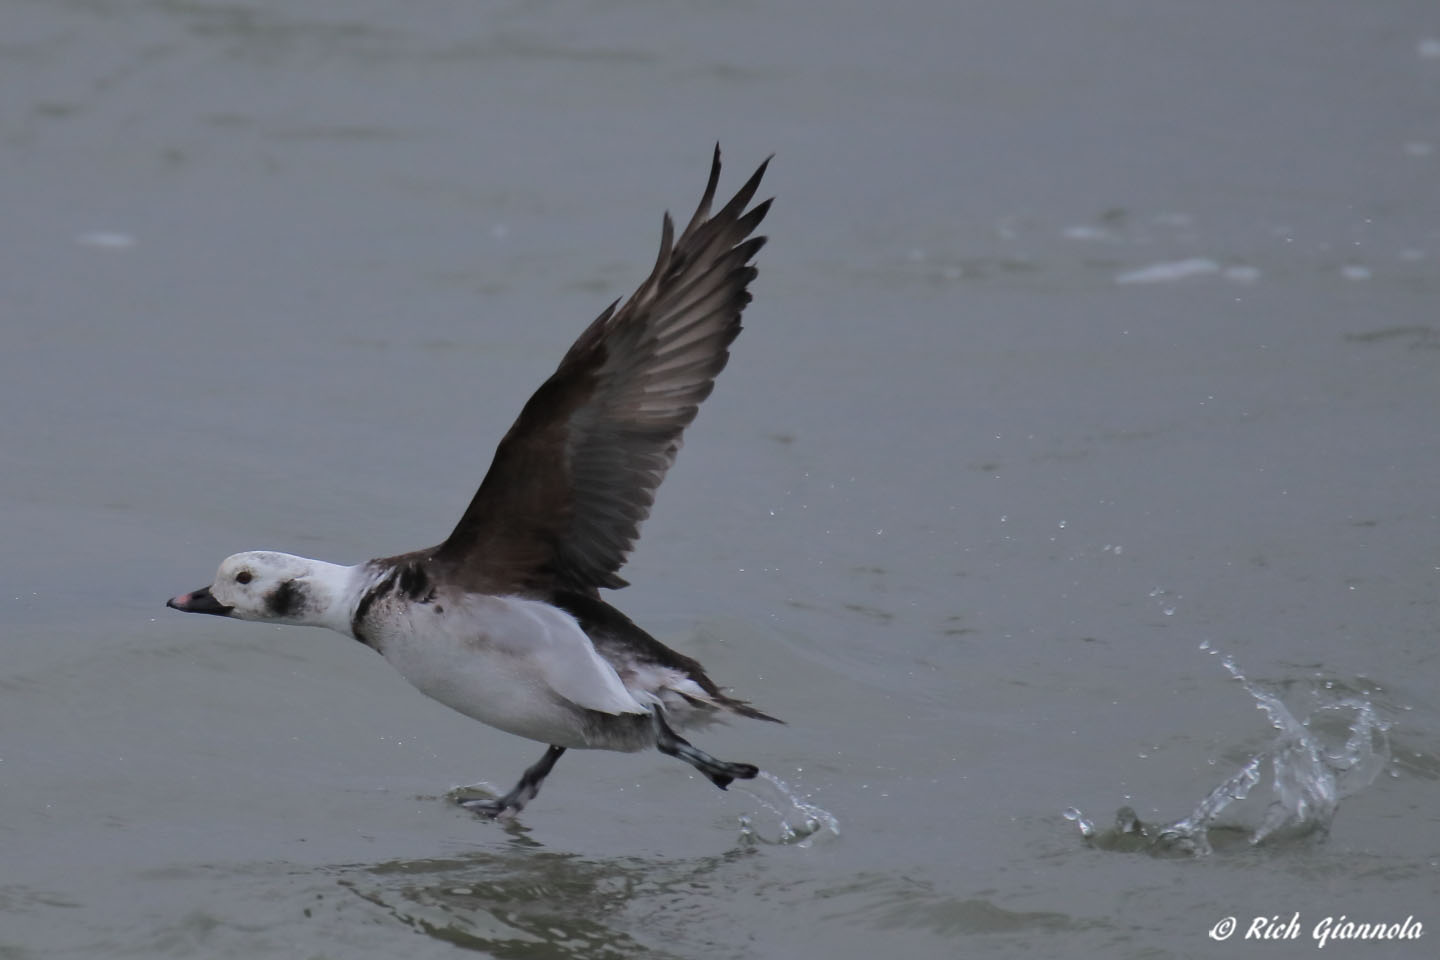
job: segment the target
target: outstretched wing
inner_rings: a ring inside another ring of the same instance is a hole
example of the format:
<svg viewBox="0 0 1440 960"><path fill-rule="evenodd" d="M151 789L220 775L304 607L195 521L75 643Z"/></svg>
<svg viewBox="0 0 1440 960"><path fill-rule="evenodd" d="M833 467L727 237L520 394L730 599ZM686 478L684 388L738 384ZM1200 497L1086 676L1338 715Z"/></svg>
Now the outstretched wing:
<svg viewBox="0 0 1440 960"><path fill-rule="evenodd" d="M718 145L707 186L696 212L677 239L668 213L664 217L659 255L652 273L618 310L613 303L580 336L550 378L534 394L500 444L488 472L457 526L433 557L452 568L458 580L488 592L568 590L593 595L598 587L619 588L626 584L617 574L637 538L640 523L648 516L656 489L681 447L681 437L728 360L728 348L741 329L740 314L751 298L746 288L758 273L750 263L766 239L750 236L769 210L769 199L746 211L765 171L768 159L720 211L710 214L721 165Z"/></svg>

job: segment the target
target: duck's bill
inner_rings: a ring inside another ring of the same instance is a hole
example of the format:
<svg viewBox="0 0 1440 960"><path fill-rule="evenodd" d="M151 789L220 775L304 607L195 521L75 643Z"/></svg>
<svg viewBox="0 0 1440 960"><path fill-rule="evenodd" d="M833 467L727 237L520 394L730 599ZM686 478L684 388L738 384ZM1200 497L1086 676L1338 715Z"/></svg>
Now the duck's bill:
<svg viewBox="0 0 1440 960"><path fill-rule="evenodd" d="M224 616L228 616L233 612L233 607L222 605L216 600L208 586L186 594L173 598L166 602L168 607L184 612L201 613Z"/></svg>

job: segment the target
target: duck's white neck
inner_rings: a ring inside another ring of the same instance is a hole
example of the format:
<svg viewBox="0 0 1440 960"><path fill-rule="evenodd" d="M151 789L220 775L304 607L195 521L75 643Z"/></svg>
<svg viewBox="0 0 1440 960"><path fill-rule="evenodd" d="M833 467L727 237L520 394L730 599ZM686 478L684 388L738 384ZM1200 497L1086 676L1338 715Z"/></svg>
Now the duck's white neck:
<svg viewBox="0 0 1440 960"><path fill-rule="evenodd" d="M373 573L363 564L348 566L313 560L308 585L314 598L314 610L305 622L310 625L326 627L353 639L352 624L353 614L360 599L371 584Z"/></svg>

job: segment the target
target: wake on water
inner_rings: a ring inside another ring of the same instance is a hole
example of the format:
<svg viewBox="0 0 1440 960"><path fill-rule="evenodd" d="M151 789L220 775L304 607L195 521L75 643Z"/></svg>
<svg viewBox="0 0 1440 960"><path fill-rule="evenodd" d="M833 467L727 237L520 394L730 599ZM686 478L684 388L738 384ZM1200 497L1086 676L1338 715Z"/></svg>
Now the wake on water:
<svg viewBox="0 0 1440 960"><path fill-rule="evenodd" d="M1213 852L1212 842L1245 837L1250 845L1327 833L1341 800L1369 786L1389 761L1388 722L1381 719L1365 695L1349 695L1332 682L1314 681L1304 690L1306 702L1290 698L1301 719L1277 695L1245 677L1231 656L1220 662L1254 700L1278 733L1268 747L1250 758L1236 772L1209 792L1188 816L1164 826L1143 823L1130 806L1119 809L1113 827L1101 830L1073 806L1063 812L1090 844L1105 850L1149 852L1156 855L1203 856ZM1258 826L1215 824L1222 811L1245 799L1264 778L1268 763L1272 798ZM1216 653L1207 641L1200 649Z"/></svg>

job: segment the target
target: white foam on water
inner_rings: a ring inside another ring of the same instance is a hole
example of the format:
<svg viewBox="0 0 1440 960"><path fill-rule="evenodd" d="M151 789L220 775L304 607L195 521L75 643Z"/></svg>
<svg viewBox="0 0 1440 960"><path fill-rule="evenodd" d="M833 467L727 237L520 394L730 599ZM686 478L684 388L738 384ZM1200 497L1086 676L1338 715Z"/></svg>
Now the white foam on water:
<svg viewBox="0 0 1440 960"><path fill-rule="evenodd" d="M1220 266L1216 261L1206 258L1191 258L1183 260L1156 263L1117 275L1115 279L1116 284L1125 285L1150 284L1171 282L1219 272Z"/></svg>
<svg viewBox="0 0 1440 960"><path fill-rule="evenodd" d="M128 234L106 231L92 231L79 235L76 239L76 243L83 245L113 250L127 249L133 247L136 242L135 238Z"/></svg>

